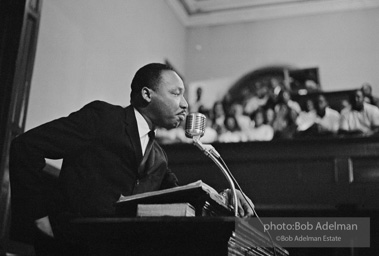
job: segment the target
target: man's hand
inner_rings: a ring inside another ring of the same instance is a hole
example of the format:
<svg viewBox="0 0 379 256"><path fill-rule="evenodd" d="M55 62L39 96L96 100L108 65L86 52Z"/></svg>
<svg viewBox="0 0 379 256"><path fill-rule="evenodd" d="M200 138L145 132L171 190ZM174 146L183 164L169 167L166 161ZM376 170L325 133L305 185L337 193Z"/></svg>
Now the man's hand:
<svg viewBox="0 0 379 256"><path fill-rule="evenodd" d="M35 224L38 229L43 233L48 236L52 237L53 238L54 236L50 222L48 216L45 216L45 217L35 220Z"/></svg>
<svg viewBox="0 0 379 256"><path fill-rule="evenodd" d="M246 201L240 190L236 190L237 197L238 203L238 213L240 217L249 217L254 216L254 212L252 208L251 207L255 207L251 200L245 195L246 199ZM233 196L232 191L231 189L227 189L221 193L225 198L227 203L234 206L233 201Z"/></svg>

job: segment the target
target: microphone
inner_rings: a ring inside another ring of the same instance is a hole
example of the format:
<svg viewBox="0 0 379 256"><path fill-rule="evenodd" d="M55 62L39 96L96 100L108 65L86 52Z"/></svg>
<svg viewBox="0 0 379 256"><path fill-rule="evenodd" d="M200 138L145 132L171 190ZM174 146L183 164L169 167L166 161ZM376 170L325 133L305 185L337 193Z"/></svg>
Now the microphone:
<svg viewBox="0 0 379 256"><path fill-rule="evenodd" d="M213 146L209 145L205 145L200 142L200 138L204 135L205 131L206 121L206 116L200 113L192 113L186 116L185 133L186 137L191 138L192 138L195 145L206 154L206 155L210 153L215 155L216 157L220 157L220 154L215 150Z"/></svg>
<svg viewBox="0 0 379 256"><path fill-rule="evenodd" d="M234 183L232 178L228 171L222 164L220 161L221 157L219 153L216 151L212 145L205 145L200 142L200 138L204 135L205 131L205 126L206 118L204 114L198 113L192 113L186 116L185 133L186 137L193 139L193 144L196 146L218 166L224 175L227 179L230 185L233 197L234 209L234 216L238 216L238 204L236 191Z"/></svg>
<svg viewBox="0 0 379 256"><path fill-rule="evenodd" d="M190 138L197 137L199 138L203 136L205 132L205 125L206 119L205 115L204 115L200 113L192 113L188 115L187 115L186 119L185 132L186 137Z"/></svg>

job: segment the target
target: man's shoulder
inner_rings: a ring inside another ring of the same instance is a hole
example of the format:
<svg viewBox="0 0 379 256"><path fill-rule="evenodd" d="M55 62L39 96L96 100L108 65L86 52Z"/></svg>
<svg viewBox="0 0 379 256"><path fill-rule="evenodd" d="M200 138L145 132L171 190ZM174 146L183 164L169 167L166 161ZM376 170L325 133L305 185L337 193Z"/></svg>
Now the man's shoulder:
<svg viewBox="0 0 379 256"><path fill-rule="evenodd" d="M104 101L99 100L95 100L85 105L79 110L71 114L80 113L84 115L92 116L94 118L107 118L105 119L114 118L120 118L124 116L125 114L130 112L133 108L129 106L125 108L119 105L115 105Z"/></svg>
<svg viewBox="0 0 379 256"><path fill-rule="evenodd" d="M97 112L98 111L122 111L126 108L119 105L112 104L104 101L99 100L95 100L85 105L82 109L88 110L89 109Z"/></svg>
<svg viewBox="0 0 379 256"><path fill-rule="evenodd" d="M99 100L95 100L85 105L84 108L88 107L93 108L120 108L121 106L116 105L103 101Z"/></svg>
<svg viewBox="0 0 379 256"><path fill-rule="evenodd" d="M379 112L379 108L376 106L368 103L364 103L364 110L368 112Z"/></svg>

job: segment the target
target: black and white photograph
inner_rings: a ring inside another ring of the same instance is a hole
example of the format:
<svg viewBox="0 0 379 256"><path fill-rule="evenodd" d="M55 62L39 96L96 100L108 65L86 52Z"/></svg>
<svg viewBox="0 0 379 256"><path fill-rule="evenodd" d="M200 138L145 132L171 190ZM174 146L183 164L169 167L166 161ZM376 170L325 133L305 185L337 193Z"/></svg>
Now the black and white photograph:
<svg viewBox="0 0 379 256"><path fill-rule="evenodd" d="M96 256L100 255L171 256L225 255L232 256L378 256L379 250L379 0L16 0L0 0L0 256Z"/></svg>

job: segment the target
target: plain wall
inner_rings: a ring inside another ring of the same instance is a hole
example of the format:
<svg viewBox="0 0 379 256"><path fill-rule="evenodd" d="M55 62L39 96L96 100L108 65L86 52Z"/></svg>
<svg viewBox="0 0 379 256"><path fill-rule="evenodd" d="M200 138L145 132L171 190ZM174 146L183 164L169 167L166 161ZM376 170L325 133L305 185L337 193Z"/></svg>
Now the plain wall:
<svg viewBox="0 0 379 256"><path fill-rule="evenodd" d="M184 73L185 53L185 30L165 1L149 0L114 0L110 1L96 0L48 0L43 2L36 57L32 81L26 127L28 129L56 118L67 115L93 100L103 100L115 104L125 106L129 105L130 83L136 71L142 66L150 62L163 62L167 59L180 73Z"/></svg>
<svg viewBox="0 0 379 256"><path fill-rule="evenodd" d="M374 88L373 93L379 96L379 78L378 74L379 54L379 8L350 11L267 20L262 20L253 22L205 27L195 27L188 30L187 35L186 71L187 79L191 81L203 81L225 77L239 78L248 72L264 67L275 65L288 65L300 68L318 67L319 71L321 86L324 91L351 89L360 87L363 82L370 82Z"/></svg>

